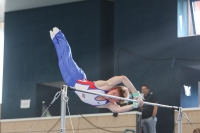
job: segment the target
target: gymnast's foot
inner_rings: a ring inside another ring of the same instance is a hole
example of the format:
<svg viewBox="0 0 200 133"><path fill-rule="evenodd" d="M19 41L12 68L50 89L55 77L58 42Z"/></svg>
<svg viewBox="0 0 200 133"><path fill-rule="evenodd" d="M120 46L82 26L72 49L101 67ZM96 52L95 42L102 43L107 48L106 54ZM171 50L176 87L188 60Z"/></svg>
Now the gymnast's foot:
<svg viewBox="0 0 200 133"><path fill-rule="evenodd" d="M60 31L57 27L54 27L53 30L48 31L50 32L50 36L53 41L54 36Z"/></svg>

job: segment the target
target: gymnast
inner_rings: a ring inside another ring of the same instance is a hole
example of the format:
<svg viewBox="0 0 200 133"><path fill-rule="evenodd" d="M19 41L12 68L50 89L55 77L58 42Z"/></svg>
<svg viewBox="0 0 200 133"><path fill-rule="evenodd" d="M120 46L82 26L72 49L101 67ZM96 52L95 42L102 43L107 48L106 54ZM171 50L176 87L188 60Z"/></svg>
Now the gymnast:
<svg viewBox="0 0 200 133"><path fill-rule="evenodd" d="M75 91L75 92L83 102L97 107L98 108L107 108L111 110L112 112L116 113L125 112L143 105L143 98L130 81L126 76L115 76L105 81L101 80L95 81L89 81L86 79L86 75L82 69L78 67L78 66L74 61L72 57L71 49L68 42L65 37L61 30L54 26L53 30L50 30L50 36L54 44L57 54L59 62L59 67L63 78L66 85L70 87L74 87L81 90L85 90L97 93L100 93L119 97L128 98L129 98L129 91L136 101L138 102L133 102L133 104L120 107L117 103L117 102L122 103L126 102L122 100L117 100L117 99L100 96L87 93ZM115 86L121 83L125 86Z"/></svg>

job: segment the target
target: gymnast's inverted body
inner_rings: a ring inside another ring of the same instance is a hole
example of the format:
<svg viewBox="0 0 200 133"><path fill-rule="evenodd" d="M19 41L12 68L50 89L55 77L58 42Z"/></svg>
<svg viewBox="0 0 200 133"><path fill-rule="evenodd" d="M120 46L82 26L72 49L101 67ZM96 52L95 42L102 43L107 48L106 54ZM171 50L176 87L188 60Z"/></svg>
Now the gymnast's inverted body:
<svg viewBox="0 0 200 133"><path fill-rule="evenodd" d="M133 104L120 107L116 102L123 103L126 101L118 100L113 98L109 98L101 96L75 91L75 92L83 102L97 107L98 108L107 108L116 113L125 112L143 105L143 99L139 92L135 88L128 78L125 76L115 76L109 79L104 81L105 80L91 81L87 80L86 75L82 69L78 67L78 66L73 59L71 49L68 42L65 37L61 30L54 26L53 30L50 30L50 36L54 44L57 54L59 63L59 67L63 78L67 86L74 87L78 89L85 90L93 92L105 94L115 96L126 98L128 98L130 92L134 99L138 101L137 102L133 102ZM116 86L121 83L125 86Z"/></svg>

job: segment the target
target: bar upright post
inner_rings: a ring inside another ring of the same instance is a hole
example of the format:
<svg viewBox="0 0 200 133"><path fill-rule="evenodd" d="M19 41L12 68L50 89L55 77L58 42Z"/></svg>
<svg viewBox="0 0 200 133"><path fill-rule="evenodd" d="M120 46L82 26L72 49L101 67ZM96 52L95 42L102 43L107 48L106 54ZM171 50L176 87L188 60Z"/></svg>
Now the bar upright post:
<svg viewBox="0 0 200 133"><path fill-rule="evenodd" d="M179 107L178 114L178 133L182 133L182 107Z"/></svg>
<svg viewBox="0 0 200 133"><path fill-rule="evenodd" d="M66 104L65 97L67 97L67 86L65 85L64 84L61 88L61 124L60 133L66 133L65 125L66 121L65 117L66 115Z"/></svg>

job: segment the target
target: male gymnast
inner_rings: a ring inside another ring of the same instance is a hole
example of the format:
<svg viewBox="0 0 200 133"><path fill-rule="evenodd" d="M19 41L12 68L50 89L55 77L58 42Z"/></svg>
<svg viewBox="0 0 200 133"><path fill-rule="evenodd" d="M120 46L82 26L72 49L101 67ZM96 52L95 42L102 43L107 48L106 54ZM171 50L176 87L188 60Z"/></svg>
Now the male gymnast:
<svg viewBox="0 0 200 133"><path fill-rule="evenodd" d="M105 81L103 80L94 81L90 81L86 79L86 75L82 69L78 67L78 66L74 61L72 57L72 53L69 44L61 30L54 26L53 30L50 30L50 36L54 44L57 54L59 63L59 67L63 78L67 86L69 86L74 87L78 89L90 91L92 92L105 94L119 97L128 98L129 98L129 91L136 101L138 102L133 102L133 104L120 107L117 103L117 102L122 103L126 102L125 101L112 98L102 97L104 96L95 95L87 93L75 91L75 92L83 102L97 107L98 108L107 108L111 110L112 112L116 113L125 112L143 105L143 99L139 91L138 92L130 81L126 76L115 76ZM123 85L125 86L115 86L121 83L125 84Z"/></svg>

